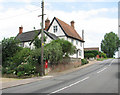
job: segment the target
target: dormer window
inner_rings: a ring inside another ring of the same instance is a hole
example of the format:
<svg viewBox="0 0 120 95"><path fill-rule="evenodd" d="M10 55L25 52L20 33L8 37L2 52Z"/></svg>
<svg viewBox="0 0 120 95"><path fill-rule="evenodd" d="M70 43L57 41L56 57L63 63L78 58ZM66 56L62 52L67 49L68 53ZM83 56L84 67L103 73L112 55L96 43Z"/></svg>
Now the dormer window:
<svg viewBox="0 0 120 95"><path fill-rule="evenodd" d="M53 30L55 34L56 33L58 29L57 30L58 27L57 26L53 26Z"/></svg>

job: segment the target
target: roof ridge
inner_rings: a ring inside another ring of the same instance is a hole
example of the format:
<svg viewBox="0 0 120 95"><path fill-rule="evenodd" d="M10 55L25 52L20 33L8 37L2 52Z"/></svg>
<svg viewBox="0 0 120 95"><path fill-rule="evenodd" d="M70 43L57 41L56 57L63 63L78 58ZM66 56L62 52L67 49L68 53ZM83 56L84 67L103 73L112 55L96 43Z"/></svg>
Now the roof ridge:
<svg viewBox="0 0 120 95"><path fill-rule="evenodd" d="M34 32L37 30L31 30L31 31L24 32L21 34L29 33L30 32ZM36 29L39 30L41 29Z"/></svg>

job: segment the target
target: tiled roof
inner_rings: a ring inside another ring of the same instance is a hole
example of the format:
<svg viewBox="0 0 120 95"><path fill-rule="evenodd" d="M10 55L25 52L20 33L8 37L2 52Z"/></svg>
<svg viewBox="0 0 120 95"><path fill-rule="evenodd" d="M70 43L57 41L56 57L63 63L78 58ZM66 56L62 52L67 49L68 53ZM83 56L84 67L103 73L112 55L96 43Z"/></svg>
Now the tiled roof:
<svg viewBox="0 0 120 95"><path fill-rule="evenodd" d="M79 35L74 28L66 23L55 17L55 18L61 26L64 31L65 32L67 36L77 39L83 41L83 40Z"/></svg>
<svg viewBox="0 0 120 95"><path fill-rule="evenodd" d="M38 30L37 30L33 31L35 30L31 31L25 32L21 34L18 34L16 37L16 39L21 41L22 42L27 42L33 40L38 33L39 33L40 29ZM36 32L35 33L35 31L36 31Z"/></svg>
<svg viewBox="0 0 120 95"><path fill-rule="evenodd" d="M22 42L26 42L31 41L31 43L34 41L35 37L39 35L41 32L39 28L38 30L36 30L25 32L21 34L18 34L16 37L16 39L21 41ZM44 30L44 33L52 39L55 40L58 38L55 34L50 33Z"/></svg>
<svg viewBox="0 0 120 95"><path fill-rule="evenodd" d="M99 47L93 47L91 48L84 48L85 51L91 50L95 50L99 51Z"/></svg>

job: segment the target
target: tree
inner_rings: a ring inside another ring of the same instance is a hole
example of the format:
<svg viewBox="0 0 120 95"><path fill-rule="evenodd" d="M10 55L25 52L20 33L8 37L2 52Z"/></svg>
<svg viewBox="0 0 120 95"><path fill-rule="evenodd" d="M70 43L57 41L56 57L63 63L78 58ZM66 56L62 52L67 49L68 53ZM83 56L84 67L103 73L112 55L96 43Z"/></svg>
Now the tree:
<svg viewBox="0 0 120 95"><path fill-rule="evenodd" d="M99 52L99 57L107 58L106 54L103 52Z"/></svg>
<svg viewBox="0 0 120 95"><path fill-rule="evenodd" d="M41 48L41 36L39 39L38 35L35 39L34 43L33 43L36 49L37 48ZM47 37L44 35L43 38L45 44Z"/></svg>
<svg viewBox="0 0 120 95"><path fill-rule="evenodd" d="M103 40L102 39L101 45L101 49L105 54L106 52L106 54L108 58L112 58L115 53L118 49L118 48L120 45L120 41L117 35L118 34L116 34L112 32L108 33L106 33Z"/></svg>
<svg viewBox="0 0 120 95"><path fill-rule="evenodd" d="M63 57L69 57L69 55L71 55L75 53L75 46L71 45L73 44L63 39L56 39L58 40L54 40L48 44L47 43L44 47L44 52L45 56L48 60L54 64L58 63Z"/></svg>
<svg viewBox="0 0 120 95"><path fill-rule="evenodd" d="M58 39L53 41L53 42L59 43L62 48L63 56L68 57L70 56L68 55L73 55L75 52L76 48L77 47L73 46L73 44L66 40L62 39Z"/></svg>
<svg viewBox="0 0 120 95"><path fill-rule="evenodd" d="M44 54L45 58L49 60L51 64L57 64L62 58L63 53L62 52L62 48L59 43L52 42L48 44L46 44L46 46L44 48Z"/></svg>
<svg viewBox="0 0 120 95"><path fill-rule="evenodd" d="M99 53L99 51L97 50L87 50L89 51L84 51L85 56L86 54L89 55L89 53L95 54L94 55L95 58Z"/></svg>
<svg viewBox="0 0 120 95"><path fill-rule="evenodd" d="M13 57L16 53L17 52L21 50L21 47L18 46L19 42L17 39L16 41L14 37L9 37L11 38L4 38L2 41L2 64L3 66L6 65L5 62L6 61L11 57Z"/></svg>

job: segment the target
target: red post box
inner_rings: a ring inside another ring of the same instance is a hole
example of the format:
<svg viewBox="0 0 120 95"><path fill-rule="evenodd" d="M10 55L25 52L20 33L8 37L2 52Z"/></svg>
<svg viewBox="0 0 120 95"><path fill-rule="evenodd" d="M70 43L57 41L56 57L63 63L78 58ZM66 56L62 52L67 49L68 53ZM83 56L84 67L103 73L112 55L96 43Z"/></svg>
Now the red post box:
<svg viewBox="0 0 120 95"><path fill-rule="evenodd" d="M48 68L48 60L46 60L45 63L45 68Z"/></svg>

